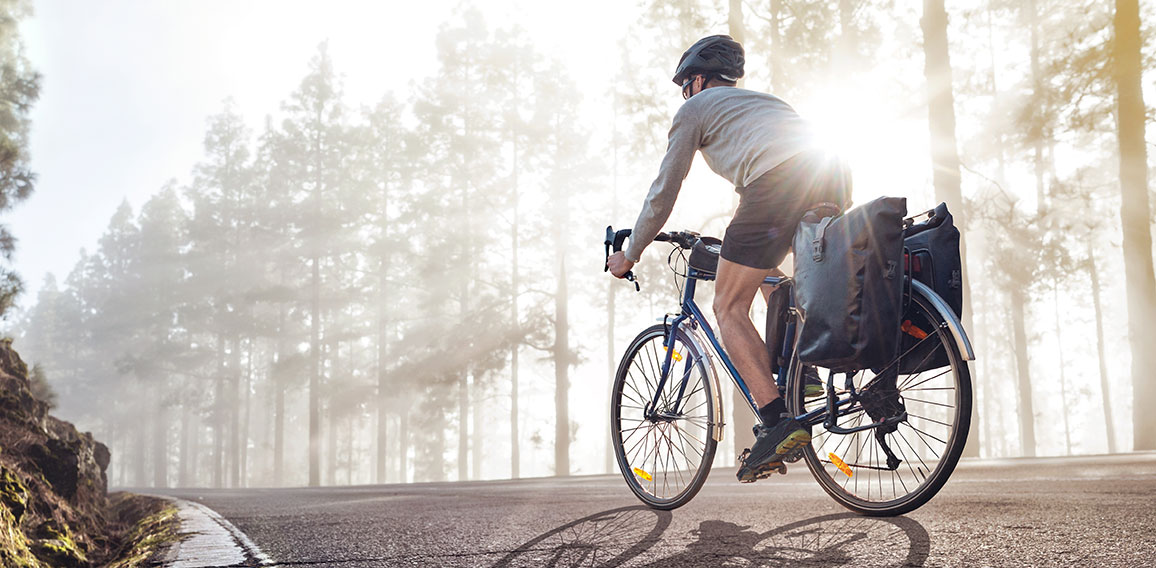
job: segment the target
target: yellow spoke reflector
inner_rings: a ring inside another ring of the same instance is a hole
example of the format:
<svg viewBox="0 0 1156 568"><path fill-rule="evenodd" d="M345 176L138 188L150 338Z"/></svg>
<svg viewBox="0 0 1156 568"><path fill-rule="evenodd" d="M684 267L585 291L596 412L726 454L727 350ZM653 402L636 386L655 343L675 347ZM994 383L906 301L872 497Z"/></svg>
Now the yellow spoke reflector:
<svg viewBox="0 0 1156 568"><path fill-rule="evenodd" d="M683 357L679 352L675 351L674 351L672 355L673 360L676 361L680 361L684 358ZM664 346L664 350L668 350L670 349Z"/></svg>
<svg viewBox="0 0 1156 568"><path fill-rule="evenodd" d="M647 472L639 468L635 467L633 471L637 476L647 481L653 481L652 475Z"/></svg>
<svg viewBox="0 0 1156 568"><path fill-rule="evenodd" d="M851 469L843 460L833 453L829 453L829 457L831 462L837 466L843 473L849 477L852 477L853 474Z"/></svg>

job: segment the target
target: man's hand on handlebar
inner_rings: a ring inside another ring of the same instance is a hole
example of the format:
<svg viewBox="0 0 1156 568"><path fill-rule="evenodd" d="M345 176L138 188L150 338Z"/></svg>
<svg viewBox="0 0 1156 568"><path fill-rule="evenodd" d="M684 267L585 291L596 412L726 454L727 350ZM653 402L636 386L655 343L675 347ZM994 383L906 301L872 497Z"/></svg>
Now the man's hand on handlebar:
<svg viewBox="0 0 1156 568"><path fill-rule="evenodd" d="M611 253L606 262L612 275L618 278L622 278L631 270L635 263L627 259L622 251Z"/></svg>

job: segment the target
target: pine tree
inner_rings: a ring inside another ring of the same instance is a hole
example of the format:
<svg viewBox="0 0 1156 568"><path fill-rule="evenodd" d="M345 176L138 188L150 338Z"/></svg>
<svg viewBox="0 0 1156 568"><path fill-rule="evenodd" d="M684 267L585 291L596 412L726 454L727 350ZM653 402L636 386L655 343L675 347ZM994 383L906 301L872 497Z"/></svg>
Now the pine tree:
<svg viewBox="0 0 1156 568"><path fill-rule="evenodd" d="M1133 450L1156 450L1156 420L1148 410L1156 403L1156 383L1151 378L1152 369L1156 368L1156 350L1151 349L1151 339L1156 332L1156 279L1154 275L1148 185L1147 149L1145 144L1146 110L1142 93L1142 66L1139 4L1137 0L1117 0L1114 24L1114 54L1117 128L1120 158L1121 216L1129 322L1129 336L1132 354L1133 400Z"/></svg>
<svg viewBox="0 0 1156 568"><path fill-rule="evenodd" d="M28 146L31 107L39 97L41 77L31 66L24 54L18 27L21 20L31 14L31 4L24 0L3 0L0 4L0 97L7 103L0 106L0 212L6 211L29 196L33 190L37 176L30 170ZM22 291L22 284L17 274L7 267L0 267L0 316L12 306L14 298ZM16 239L4 225L0 225L0 255L10 263L16 245Z"/></svg>
<svg viewBox="0 0 1156 568"><path fill-rule="evenodd" d="M293 220L302 258L307 263L309 272L306 278L309 330L309 433L308 484L314 487L321 484L321 418L324 347L322 330L324 316L322 303L323 287L328 286L332 275L329 271L342 230L343 213L342 204L337 197L348 176L347 137L341 86L326 44L322 43L309 65L309 72L284 106L288 116L282 123L277 167L287 170L278 174L291 182L296 208Z"/></svg>

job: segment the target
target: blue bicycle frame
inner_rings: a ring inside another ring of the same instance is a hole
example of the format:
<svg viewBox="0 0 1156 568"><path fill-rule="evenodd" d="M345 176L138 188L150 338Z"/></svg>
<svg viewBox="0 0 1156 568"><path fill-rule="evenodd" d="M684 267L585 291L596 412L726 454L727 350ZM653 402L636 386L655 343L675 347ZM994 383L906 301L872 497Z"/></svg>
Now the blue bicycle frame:
<svg viewBox="0 0 1156 568"><path fill-rule="evenodd" d="M669 330L676 330L689 319L693 326L701 326L712 348L717 355L736 386L740 389L752 412L758 417L758 406L745 382L722 346L701 310L694 301L697 280L714 280L713 274L688 268L680 312L669 324ZM795 417L801 424L814 425L825 421L828 428L835 427L834 418L856 411L852 405L857 399L853 391L851 396L837 399L829 393L827 405ZM675 333L668 332L664 340L665 354L660 376L648 414L655 412L658 408L673 360ZM792 356L796 323L792 320L788 325L782 353L785 361L794 361ZM679 389L678 396L673 407L676 411L681 408L682 400L689 378L689 373L684 373ZM781 366L778 370L778 384L784 388L790 368ZM785 279L778 277L766 277L763 284L778 285ZM878 427L877 423L846 430L847 432ZM694 362L688 358L687 366ZM791 299L791 307L795 307Z"/></svg>

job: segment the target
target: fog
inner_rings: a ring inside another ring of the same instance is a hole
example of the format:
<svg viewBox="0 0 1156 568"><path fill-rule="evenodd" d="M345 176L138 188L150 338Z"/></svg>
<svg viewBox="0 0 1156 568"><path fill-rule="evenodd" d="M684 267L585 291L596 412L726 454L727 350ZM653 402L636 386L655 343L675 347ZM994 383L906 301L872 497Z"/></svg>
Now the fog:
<svg viewBox="0 0 1156 568"><path fill-rule="evenodd" d="M428 54L428 66L404 65L407 80L380 80L392 54L366 65L340 37L318 42L302 33L304 57L292 62L298 79L265 108L252 109L254 98L226 98L206 117L196 139L172 139L174 149L199 144L196 155L164 175L168 182L126 188L79 220L40 218L38 224L90 222L101 206L102 234L65 262L68 270L32 283L4 324L16 347L56 397L57 413L111 446L111 485L223 487L387 483L589 474L615 471L608 442L608 396L616 361L635 334L678 306L675 283L664 246L651 246L637 268L642 292L603 273L603 229L632 227L662 155L671 117L683 99L669 77L683 49L703 34L729 33L745 41L748 62L743 87L777 93L798 108L853 165L857 203L882 195L907 196L910 214L947 200L966 239L967 302L964 321L976 349L971 368L977 399L969 455L983 457L1084 454L1151 449L1135 432L1156 432L1156 424L1132 411L1143 401L1156 402L1131 364L1136 344L1125 264L1151 266L1152 192L1142 184L1147 243L1121 227L1136 197L1121 186L1121 125L1145 123L1117 109L1112 8L1101 2L975 0L947 3L950 62L924 66L934 30L922 29L920 7L880 0L813 2L640 4L586 35L607 57L597 61L537 38L549 13L467 2L429 10L436 24L405 47ZM667 227L720 236L736 204L733 189L696 160ZM727 468L748 438L736 416L715 464ZM250 59L264 32L256 27L235 56ZM230 80L241 96L258 72ZM21 254L37 250L15 223ZM1142 2L1142 20L1152 22L1151 2ZM79 184L55 198L84 194ZM946 111L953 130L938 130ZM698 300L709 307L709 285ZM751 317L764 319L757 300Z"/></svg>

